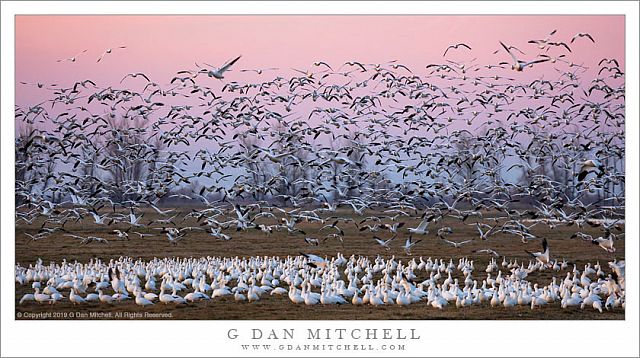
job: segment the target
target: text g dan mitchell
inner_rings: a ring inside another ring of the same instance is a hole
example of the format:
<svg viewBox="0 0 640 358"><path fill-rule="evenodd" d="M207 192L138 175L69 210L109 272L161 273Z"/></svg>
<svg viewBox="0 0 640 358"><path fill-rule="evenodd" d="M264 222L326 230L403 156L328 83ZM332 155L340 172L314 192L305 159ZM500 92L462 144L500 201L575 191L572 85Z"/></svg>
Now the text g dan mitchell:
<svg viewBox="0 0 640 358"><path fill-rule="evenodd" d="M261 329L255 328L241 331L237 329L233 328L227 331L227 336L229 339L248 338L256 340L265 339L271 340L288 339L327 340L341 340L345 339L362 340L375 340L379 339L388 340L419 340L420 336L416 329L380 329L376 328L368 329L347 329L343 328L321 329L304 329L302 333L295 329Z"/></svg>

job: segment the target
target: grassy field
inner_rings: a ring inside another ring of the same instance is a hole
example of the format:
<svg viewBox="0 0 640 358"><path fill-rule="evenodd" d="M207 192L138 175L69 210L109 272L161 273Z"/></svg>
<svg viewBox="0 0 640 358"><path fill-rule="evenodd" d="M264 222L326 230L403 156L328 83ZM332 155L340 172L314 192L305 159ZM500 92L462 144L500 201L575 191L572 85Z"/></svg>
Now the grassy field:
<svg viewBox="0 0 640 358"><path fill-rule="evenodd" d="M407 256L401 247L407 235L406 227L417 227L418 219L407 220L397 239L391 245L391 250L385 250L373 241L373 234L387 239L391 235L387 232L360 231L351 223L339 224L345 232L344 244L333 238L317 246L306 244L302 234L288 235L285 230L266 235L257 230L240 231L226 230L234 238L227 242L216 240L205 231L193 231L177 246L171 244L159 230L145 227L136 231L156 235L142 238L133 233L129 241L120 241L111 231L116 228L127 228L127 224L102 225L88 224L88 220L78 223L67 223L64 227L79 236L93 235L109 239L109 244L78 245L78 240L58 232L45 239L29 243L25 233L36 233L43 222L35 222L29 226L20 224L16 228L16 262L26 267L40 258L45 262L63 260L85 262L92 258L107 260L121 256L148 259L156 257L249 256L278 256L297 255L301 252L332 256L339 252L348 257L352 255L395 257L404 262L422 256L457 261L461 256L475 260L474 279L482 280L486 276L484 269L491 258L486 254L474 254L472 250L490 248L496 251L507 259L530 260L527 251L541 251L539 240L524 244L517 236L498 234L485 241L479 240L474 217L464 223L453 219L445 219L430 227L430 234L420 237L422 241L412 251L412 256ZM380 307L364 306L309 306L292 304L286 296L265 296L257 303L236 303L233 298L219 299L182 306L158 304L143 309L130 302L112 305L92 304L75 307L66 299L51 306L31 303L17 305L23 294L33 292L30 286L16 285L16 313L59 312L136 312L169 313L172 317L153 317L168 319L497 319L624 319L624 310L618 309L602 313L589 309L570 308L562 309L558 303L534 310L524 307L508 309L480 306L458 309L454 305L440 311L422 302L405 307L389 306ZM582 228L562 226L551 228L543 223L531 229L534 234L548 239L552 259L565 259L578 265L580 271L587 262L600 262L607 273L607 261L624 259L624 240L616 241L616 253L608 253L597 246L579 239L569 239L574 232L580 231L594 235L602 235L602 229L589 227ZM474 238L474 241L457 249L437 239L435 232L442 226L450 226L454 231L447 239L458 241ZM533 283L548 284L553 276L563 279L567 271L556 272L547 270L530 274L527 279ZM320 223L300 223L299 227L309 236L319 238L333 231L326 229L319 233ZM158 217L154 212L146 212L142 222L146 223ZM178 223L179 227L198 226L194 219ZM176 217L184 217L186 211Z"/></svg>

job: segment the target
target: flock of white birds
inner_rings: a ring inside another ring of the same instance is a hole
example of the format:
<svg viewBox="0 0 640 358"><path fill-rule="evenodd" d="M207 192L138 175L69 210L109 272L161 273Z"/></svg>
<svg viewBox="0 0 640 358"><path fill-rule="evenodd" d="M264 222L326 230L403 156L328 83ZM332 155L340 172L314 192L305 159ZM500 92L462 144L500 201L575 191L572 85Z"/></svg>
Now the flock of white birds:
<svg viewBox="0 0 640 358"><path fill-rule="evenodd" d="M576 306L602 311L625 306L625 261L610 262L604 267L599 263L585 265L582 270L563 261L547 266L538 261L526 263L522 262L491 259L487 266L476 270L473 260L462 258L456 263L452 260L414 258L407 262L379 257L373 259L353 256L346 258L340 254L330 259L308 254L283 258L277 257L223 258L217 257L140 260L124 257L106 262L95 259L85 264L66 262L43 265L41 261L26 268L16 264L16 282L22 285L32 285L36 292L25 294L18 303L54 304L67 299L75 305L93 304L113 304L130 301L140 306L159 304L190 304L200 301L227 299L252 302L259 301L266 295L284 296L294 304L317 305L343 304L364 305L408 305L423 302L440 310L453 305L457 308L484 304L493 307L528 306L532 309L559 302L562 308ZM546 284L532 283L526 279L532 273L545 270L567 273L565 278L554 277Z"/></svg>
<svg viewBox="0 0 640 358"><path fill-rule="evenodd" d="M394 259L338 256L328 261L311 254L283 259L275 257L134 260L126 257L106 262L16 265L16 282L33 285L35 292L24 296L19 302L53 303L67 299L76 304L133 300L139 305L179 303L233 296L236 301L256 301L266 294L281 294L298 304L409 304L425 301L438 309L453 303L458 307L490 302L491 306L542 305L559 302L564 306L591 307L600 311L624 305L624 261L617 261L615 241L624 238L625 75L616 59L602 58L596 70L569 58L572 46L594 46L596 41L587 33L579 33L563 43L555 31L516 47L496 40L496 63L482 64L472 58L472 44L457 43L445 49L443 61L413 70L395 60L374 64L349 61L336 68L320 60L307 69L243 69L239 72L255 72L252 83L229 80L243 60L239 55L218 68L208 65L177 71L170 80L154 80L144 72L127 73L118 83L99 86L89 78L70 84L20 82L51 97L41 103L16 105L16 225L29 243L70 237L85 245L108 244L111 240L144 241L150 236L162 236L175 245L189 245L189 236L198 231L210 233L212 240L231 241L236 231L252 231L261 236L280 230L314 248L329 240L344 242L347 224L371 233L371 243L386 250L400 236L407 254L427 238L459 248L475 239L486 244L482 251L494 256L482 274L474 276L473 261L446 262L430 258L401 262ZM610 255L609 269L592 263L581 269L552 258L546 238L534 233L535 225L572 226L586 250L599 246ZM510 235L515 241L542 243L541 252L530 252L532 263L498 263L490 239L497 234ZM478 235L458 242L449 237L457 228L441 224L451 218L476 227ZM527 282L528 273L546 269L567 272L567 277L543 284ZM105 51L96 62L108 66L110 56L126 56L126 45ZM67 66L84 59L86 50L59 62ZM300 222L321 223L317 232L303 232ZM74 232L70 223L96 227L96 232ZM532 80L526 76L546 65L546 75ZM582 230L586 226L598 227L602 235L591 236ZM151 221L143 216L152 209L159 216ZM180 206L191 208L187 215L177 215ZM407 220L419 221L418 227L405 227ZM279 70L294 76L268 76ZM197 223L185 226L187 218Z"/></svg>

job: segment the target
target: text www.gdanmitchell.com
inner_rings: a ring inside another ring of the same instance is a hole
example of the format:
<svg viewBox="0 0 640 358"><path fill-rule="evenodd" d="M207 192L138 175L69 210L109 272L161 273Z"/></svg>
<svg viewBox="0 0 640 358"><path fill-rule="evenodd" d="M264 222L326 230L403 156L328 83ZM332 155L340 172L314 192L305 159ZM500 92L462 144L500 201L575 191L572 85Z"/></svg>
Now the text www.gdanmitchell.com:
<svg viewBox="0 0 640 358"><path fill-rule="evenodd" d="M291 344L283 345L285 344L277 345L255 344L241 344L242 350L249 351L270 351L274 350L281 351L376 351L380 350L385 351L405 351L405 345L383 344L379 345L373 344L313 344L297 345Z"/></svg>

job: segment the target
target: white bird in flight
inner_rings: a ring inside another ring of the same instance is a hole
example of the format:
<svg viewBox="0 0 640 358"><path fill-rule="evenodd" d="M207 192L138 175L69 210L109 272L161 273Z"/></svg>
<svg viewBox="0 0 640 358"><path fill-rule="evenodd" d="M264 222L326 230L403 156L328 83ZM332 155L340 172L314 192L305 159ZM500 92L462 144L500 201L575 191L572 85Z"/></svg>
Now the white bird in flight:
<svg viewBox="0 0 640 358"><path fill-rule="evenodd" d="M530 66L536 63L539 63L549 61L549 58L542 58L533 60L528 62L517 59L509 49L504 43L500 42L500 43L507 52L512 58L513 59L513 63L511 64L511 68L516 71L520 72L523 71L526 66ZM504 62L499 64L504 64L508 64Z"/></svg>
<svg viewBox="0 0 640 358"><path fill-rule="evenodd" d="M100 62L106 54L111 54L114 49L111 48L108 48L97 60L96 62ZM127 47L125 46L120 46L116 48L115 49L123 49Z"/></svg>
<svg viewBox="0 0 640 358"><path fill-rule="evenodd" d="M223 79L224 77L224 72L226 71L241 58L241 55L231 60L224 64L224 65L217 69L213 66L205 63L205 65L209 66L213 68L212 70L208 70L204 69L199 72L204 73L206 73L209 77L213 77L217 79Z"/></svg>
<svg viewBox="0 0 640 358"><path fill-rule="evenodd" d="M73 56L65 59L60 59L56 61L58 62L66 61L75 62L78 56L88 51L86 49Z"/></svg>

